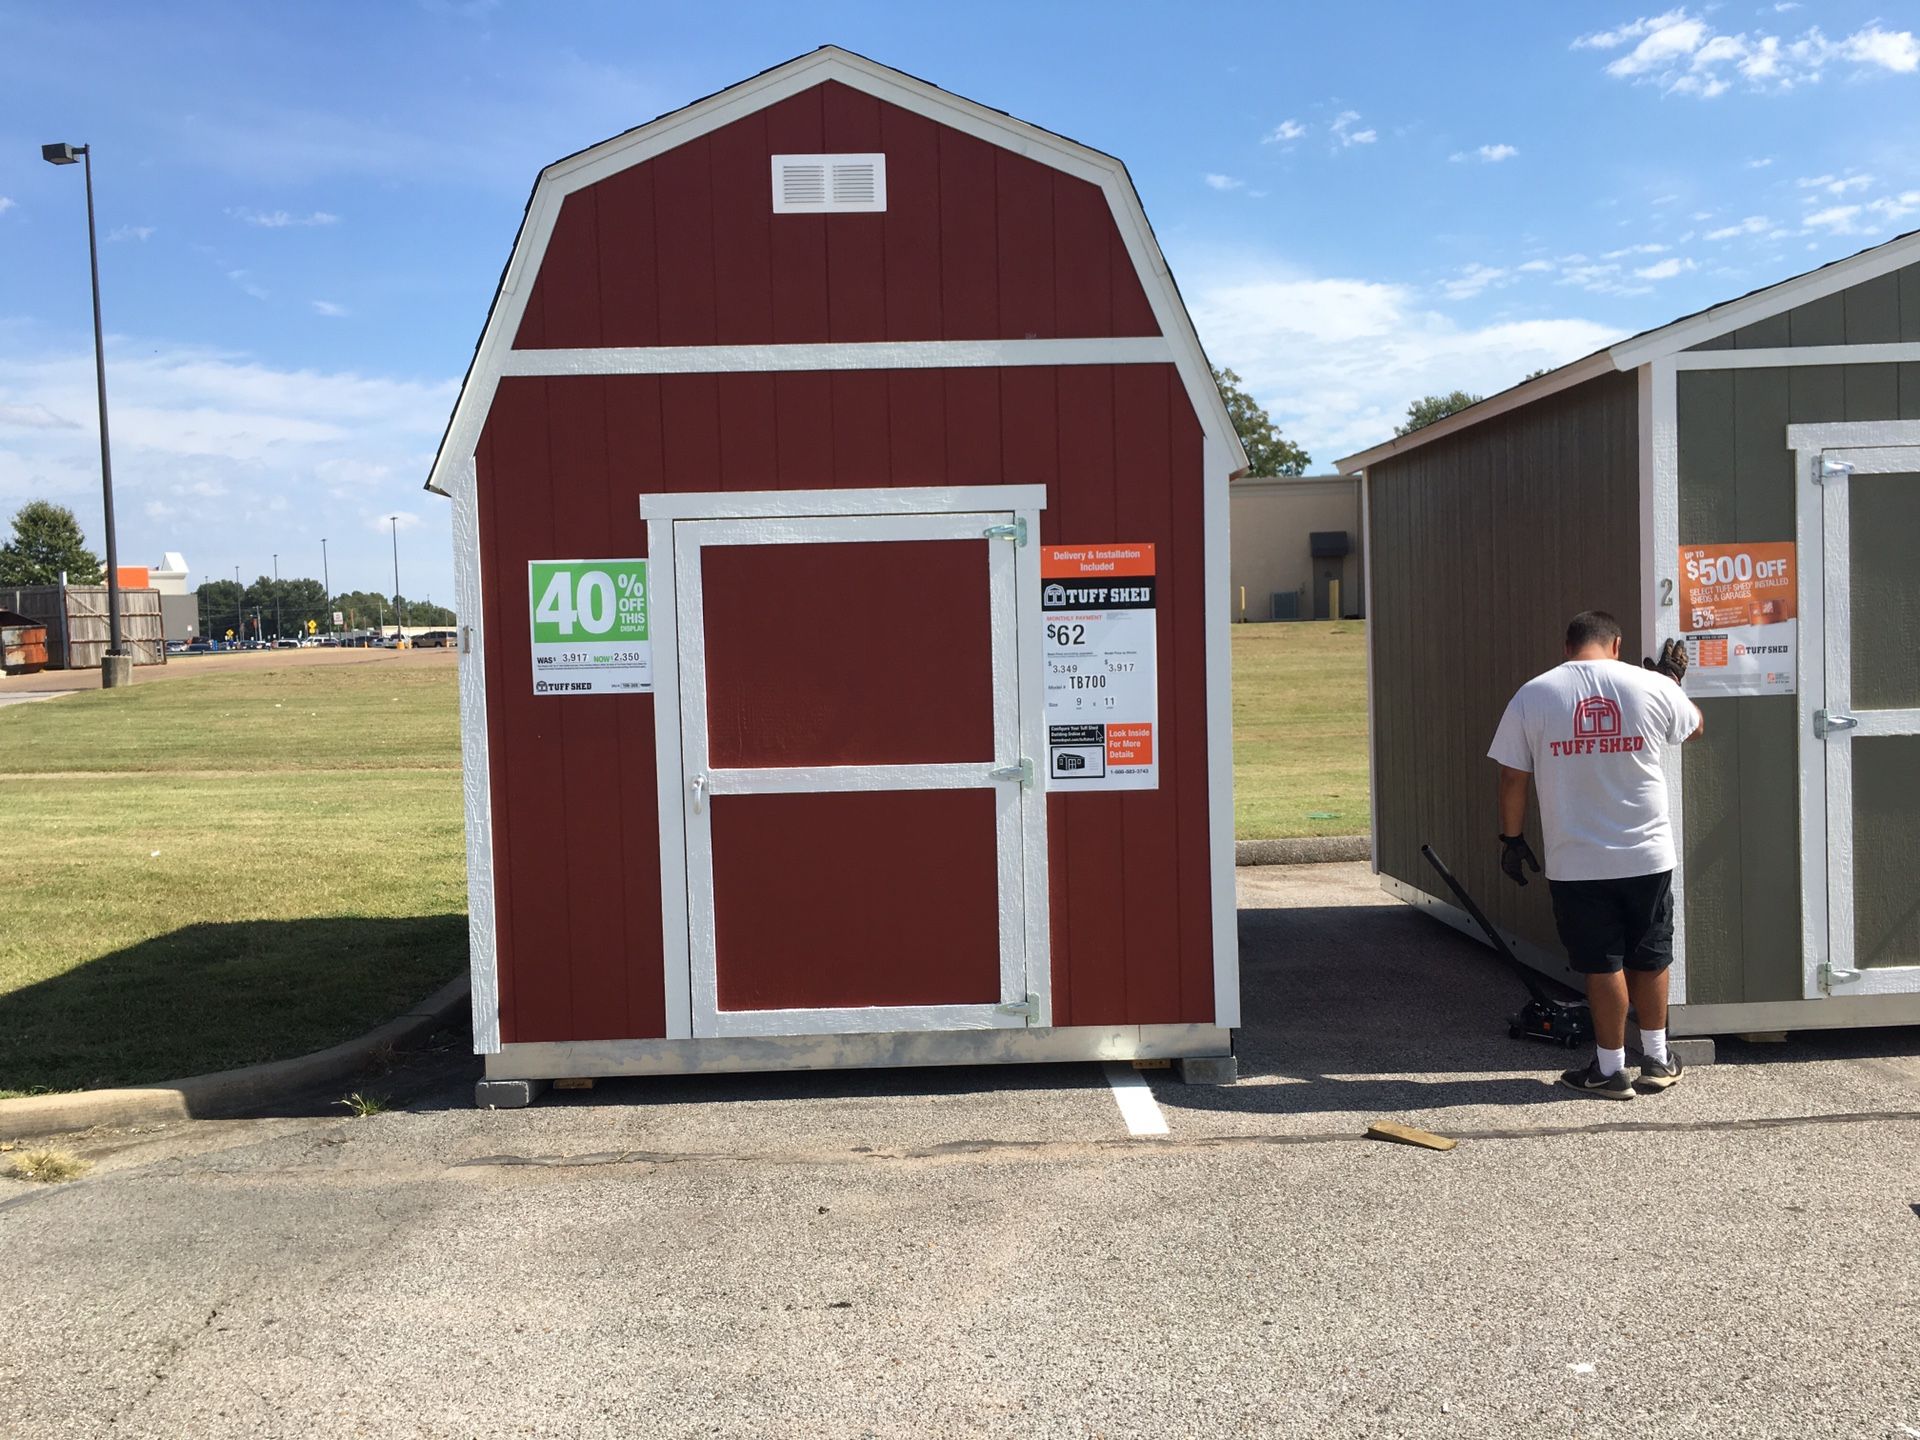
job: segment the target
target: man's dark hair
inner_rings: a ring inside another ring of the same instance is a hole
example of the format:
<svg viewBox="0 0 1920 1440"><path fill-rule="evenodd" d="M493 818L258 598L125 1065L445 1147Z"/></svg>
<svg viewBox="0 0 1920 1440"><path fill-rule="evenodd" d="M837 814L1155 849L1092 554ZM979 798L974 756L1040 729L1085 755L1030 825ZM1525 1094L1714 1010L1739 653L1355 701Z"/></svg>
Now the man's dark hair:
<svg viewBox="0 0 1920 1440"><path fill-rule="evenodd" d="M1603 646L1622 638L1622 630L1617 620L1609 613L1597 610L1579 613L1569 621L1566 632L1565 645L1568 652L1572 653L1596 644Z"/></svg>

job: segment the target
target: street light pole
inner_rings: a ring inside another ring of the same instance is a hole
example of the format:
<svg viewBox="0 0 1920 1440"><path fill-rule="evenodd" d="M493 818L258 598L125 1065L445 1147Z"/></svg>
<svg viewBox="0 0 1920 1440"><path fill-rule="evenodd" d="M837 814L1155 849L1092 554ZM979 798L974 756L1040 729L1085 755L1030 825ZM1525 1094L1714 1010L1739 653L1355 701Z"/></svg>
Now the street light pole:
<svg viewBox="0 0 1920 1440"><path fill-rule="evenodd" d="M323 588L325 592L324 603L326 610L327 629L330 636L333 632L333 622L332 618L333 608L326 548L327 538L322 536L321 541L323 552Z"/></svg>
<svg viewBox="0 0 1920 1440"><path fill-rule="evenodd" d="M104 509L109 621L108 646L102 661L102 686L110 688L131 683L131 663L123 648L122 609L110 460L107 400L104 369L104 344L91 172L91 146L56 143L42 146L43 160L58 165L69 165L82 158L85 184L94 333Z"/></svg>
<svg viewBox="0 0 1920 1440"><path fill-rule="evenodd" d="M277 552L272 556L275 587L276 617L276 642L282 637L284 633L281 603L281 593L277 568Z"/></svg>
<svg viewBox="0 0 1920 1440"><path fill-rule="evenodd" d="M399 516L390 517L392 525L392 535L396 616L396 639L403 637L403 617L400 610L401 597L397 556L397 523Z"/></svg>
<svg viewBox="0 0 1920 1440"><path fill-rule="evenodd" d="M236 592L236 622L235 637L236 641L244 638L244 590L240 581L241 570L237 564L235 568Z"/></svg>

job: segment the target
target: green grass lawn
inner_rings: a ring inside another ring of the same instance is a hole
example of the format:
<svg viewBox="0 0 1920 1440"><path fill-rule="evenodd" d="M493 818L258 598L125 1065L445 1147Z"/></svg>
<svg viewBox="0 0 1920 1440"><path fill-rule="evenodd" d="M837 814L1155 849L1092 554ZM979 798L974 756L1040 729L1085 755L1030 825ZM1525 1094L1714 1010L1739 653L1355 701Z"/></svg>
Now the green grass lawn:
<svg viewBox="0 0 1920 1440"><path fill-rule="evenodd" d="M1235 809L1236 836L1249 839L1366 833L1370 826L1364 621L1235 625L1233 629Z"/></svg>
<svg viewBox="0 0 1920 1440"><path fill-rule="evenodd" d="M150 1081L306 1052L350 1037L406 1009L465 965L464 864L454 665L448 660L383 656L363 664L309 665L262 656L257 667L0 709L0 1095Z"/></svg>

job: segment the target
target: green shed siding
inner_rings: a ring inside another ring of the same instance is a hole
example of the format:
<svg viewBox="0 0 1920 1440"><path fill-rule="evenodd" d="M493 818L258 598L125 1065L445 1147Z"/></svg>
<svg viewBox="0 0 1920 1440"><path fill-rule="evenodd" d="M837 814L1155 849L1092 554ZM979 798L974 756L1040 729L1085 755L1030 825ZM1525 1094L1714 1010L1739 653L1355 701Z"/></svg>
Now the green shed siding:
<svg viewBox="0 0 1920 1440"><path fill-rule="evenodd" d="M1800 736L1793 696L1705 700L1706 734L1686 750L1684 771L1687 1000L1692 1004L1798 1000L1802 993L1798 772L1812 738ZM1796 540L1793 454L1785 447L1788 424L1920 418L1920 364L1876 364L1679 372L1678 381L1679 528L1681 543ZM1920 339L1920 266L1911 266L1743 328L1696 350L1883 343Z"/></svg>

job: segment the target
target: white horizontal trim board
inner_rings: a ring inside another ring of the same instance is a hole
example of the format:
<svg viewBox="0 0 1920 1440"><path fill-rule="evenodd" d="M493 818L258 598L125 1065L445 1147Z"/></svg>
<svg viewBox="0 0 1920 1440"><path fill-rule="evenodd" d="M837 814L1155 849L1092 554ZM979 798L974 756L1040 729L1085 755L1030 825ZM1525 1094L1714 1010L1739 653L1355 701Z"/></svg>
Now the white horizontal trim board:
<svg viewBox="0 0 1920 1440"><path fill-rule="evenodd" d="M1120 1026L636 1040L508 1043L486 1059L486 1075L493 1079L644 1075L1088 1061L1225 1056L1231 1052L1231 1034L1225 1027L1199 1024L1148 1024Z"/></svg>
<svg viewBox="0 0 1920 1440"><path fill-rule="evenodd" d="M1896 420L1890 421L1827 422L1791 424L1787 427L1787 448L1796 451L1860 450L1920 445L1920 420ZM1836 457L1853 465L1856 456L1849 454Z"/></svg>
<svg viewBox="0 0 1920 1440"><path fill-rule="evenodd" d="M1046 487L1043 483L971 486L703 492L640 495L639 506L643 520L684 520L806 517L1040 510L1046 509Z"/></svg>
<svg viewBox="0 0 1920 1440"><path fill-rule="evenodd" d="M1688 371L1858 364L1909 363L1920 362L1920 342L1894 343L1689 351L1673 355L1672 360L1676 370Z"/></svg>
<svg viewBox="0 0 1920 1440"><path fill-rule="evenodd" d="M782 344L681 347L616 347L565 349L513 349L501 360L501 375L555 377L590 375L801 372L1123 364L1172 364L1177 357L1166 338L1150 337Z"/></svg>
<svg viewBox="0 0 1920 1440"><path fill-rule="evenodd" d="M707 770L707 792L713 796L804 793L844 793L870 791L914 791L967 788L986 788L998 784L1018 783L1014 778L994 776L995 762L985 761L974 763L940 763L844 766L717 768Z"/></svg>

